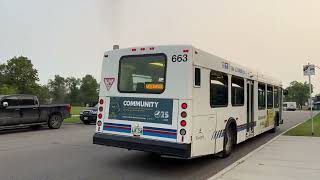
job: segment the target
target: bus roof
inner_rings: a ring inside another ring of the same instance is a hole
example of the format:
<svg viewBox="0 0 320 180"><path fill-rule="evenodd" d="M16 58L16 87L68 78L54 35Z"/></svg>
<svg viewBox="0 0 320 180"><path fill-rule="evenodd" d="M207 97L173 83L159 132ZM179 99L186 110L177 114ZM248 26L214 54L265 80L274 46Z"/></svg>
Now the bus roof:
<svg viewBox="0 0 320 180"><path fill-rule="evenodd" d="M191 45L184 45L170 45L148 46L144 46L132 47L114 50L105 52L105 56L111 53L130 54L140 54L157 53L161 52L161 49L165 49L172 48L176 49L181 48L188 48L192 51L195 58L193 58L194 64L206 68L215 69L226 73L254 80L273 85L277 86L282 87L282 82L270 76L235 63L199 49L198 49ZM202 57L197 59L197 56Z"/></svg>
<svg viewBox="0 0 320 180"><path fill-rule="evenodd" d="M220 71L235 75L258 81L265 83L274 85L282 87L282 82L273 77L251 69L238 64L233 62L214 55L206 52L202 50L195 48L196 54L200 54L198 55L205 57L203 58L194 58L195 64L201 66L202 66L213 69L217 69Z"/></svg>

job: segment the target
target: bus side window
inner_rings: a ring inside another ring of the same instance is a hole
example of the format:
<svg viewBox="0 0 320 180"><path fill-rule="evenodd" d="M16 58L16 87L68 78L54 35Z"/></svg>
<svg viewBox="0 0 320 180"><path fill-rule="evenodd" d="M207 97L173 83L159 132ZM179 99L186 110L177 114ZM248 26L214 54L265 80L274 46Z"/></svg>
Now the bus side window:
<svg viewBox="0 0 320 180"><path fill-rule="evenodd" d="M212 70L210 73L210 104L212 108L219 107L227 107L228 105L228 75L224 73L215 71Z"/></svg>
<svg viewBox="0 0 320 180"><path fill-rule="evenodd" d="M258 109L260 110L264 110L266 107L266 89L265 84L259 83L258 86Z"/></svg>
<svg viewBox="0 0 320 180"><path fill-rule="evenodd" d="M232 106L243 106L244 104L244 79L239 77L232 76L231 81L231 96Z"/></svg>
<svg viewBox="0 0 320 180"><path fill-rule="evenodd" d="M279 91L278 87L274 87L274 108L279 108Z"/></svg>
<svg viewBox="0 0 320 180"><path fill-rule="evenodd" d="M201 85L201 72L200 68L195 68L195 72L194 70L195 74L194 81L194 86L196 87L200 87Z"/></svg>
<svg viewBox="0 0 320 180"><path fill-rule="evenodd" d="M271 85L267 85L267 107L268 109L272 109L273 107L274 102L273 95L273 87Z"/></svg>

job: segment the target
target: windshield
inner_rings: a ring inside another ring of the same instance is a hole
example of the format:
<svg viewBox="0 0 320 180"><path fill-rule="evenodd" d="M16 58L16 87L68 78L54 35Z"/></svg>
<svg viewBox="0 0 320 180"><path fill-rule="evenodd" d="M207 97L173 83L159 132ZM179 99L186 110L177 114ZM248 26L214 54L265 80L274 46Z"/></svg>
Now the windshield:
<svg viewBox="0 0 320 180"><path fill-rule="evenodd" d="M119 72L119 76L118 91L125 93L151 93L158 94L163 92L165 88L165 82L166 60L166 56L163 54L153 54L151 55L125 56L120 59Z"/></svg>

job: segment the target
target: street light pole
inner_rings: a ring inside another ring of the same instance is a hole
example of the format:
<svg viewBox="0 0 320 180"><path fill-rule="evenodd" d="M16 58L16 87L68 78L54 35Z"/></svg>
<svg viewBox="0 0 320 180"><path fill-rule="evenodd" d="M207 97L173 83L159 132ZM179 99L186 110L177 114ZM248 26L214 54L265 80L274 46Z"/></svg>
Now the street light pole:
<svg viewBox="0 0 320 180"><path fill-rule="evenodd" d="M314 131L313 116L313 109L312 96L312 92L311 87L312 89L311 82L311 74L309 74L309 87L310 99L309 104L310 102L310 114L312 122L312 136L314 136ZM310 63L307 64L310 65Z"/></svg>
<svg viewBox="0 0 320 180"><path fill-rule="evenodd" d="M313 120L313 113L312 115L312 137L314 135L314 131ZM313 104L311 104L311 114L312 112ZM310 82L310 74L309 76L309 84L312 84ZM320 67L318 66L314 66L319 69L320 69ZM310 95L311 93L311 87L309 88L310 90ZM310 86L312 85L308 85Z"/></svg>
<svg viewBox="0 0 320 180"><path fill-rule="evenodd" d="M308 76L309 78L309 92L310 98L309 102L310 108L310 113L312 124L312 136L314 136L314 125L313 110L312 93L311 76L311 75L315 75L315 69L316 67L320 69L320 67L316 66L313 64L308 63L308 65L304 65L303 68L304 76Z"/></svg>

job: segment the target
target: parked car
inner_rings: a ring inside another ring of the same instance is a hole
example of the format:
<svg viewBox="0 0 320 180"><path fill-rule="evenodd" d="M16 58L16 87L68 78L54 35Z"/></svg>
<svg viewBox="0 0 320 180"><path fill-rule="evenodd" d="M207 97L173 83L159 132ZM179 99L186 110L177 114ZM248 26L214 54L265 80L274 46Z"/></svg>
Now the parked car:
<svg viewBox="0 0 320 180"><path fill-rule="evenodd" d="M37 96L29 95L0 95L0 129L5 129L23 126L39 127L42 125L48 125L49 128L53 129L57 129L61 127L63 120L70 117L71 106L67 104L47 105L39 105L39 102Z"/></svg>
<svg viewBox="0 0 320 180"><path fill-rule="evenodd" d="M98 103L96 106L87 108L80 112L80 119L84 124L88 124L95 123L97 119Z"/></svg>

